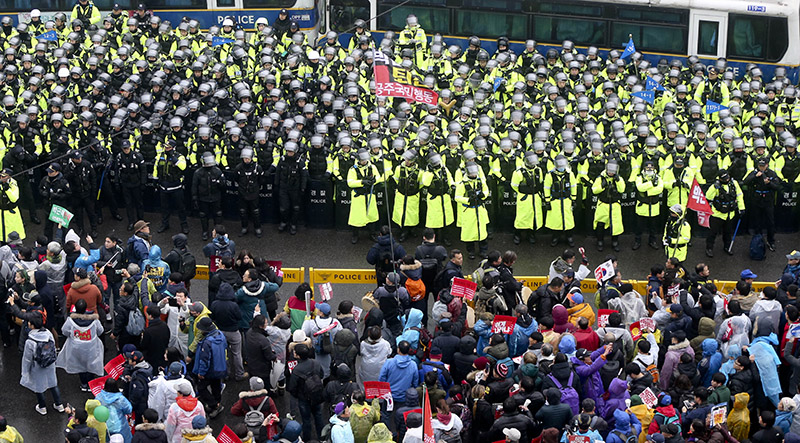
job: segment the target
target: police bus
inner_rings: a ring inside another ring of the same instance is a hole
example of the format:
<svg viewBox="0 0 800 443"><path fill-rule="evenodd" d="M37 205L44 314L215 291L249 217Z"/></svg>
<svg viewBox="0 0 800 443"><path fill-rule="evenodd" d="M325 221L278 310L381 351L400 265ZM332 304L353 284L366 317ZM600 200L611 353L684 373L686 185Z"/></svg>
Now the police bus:
<svg viewBox="0 0 800 443"><path fill-rule="evenodd" d="M496 39L501 36L509 37L514 52L521 53L526 40L535 39L542 54L550 47L560 47L562 41L571 40L579 50L592 46L599 48L601 54L610 49L622 49L632 35L637 50L654 66L663 58L669 60L696 54L705 64L712 64L720 57L725 57L737 78L741 78L748 63L759 64L766 79L771 79L776 66L786 66L789 79L797 84L800 59L800 0L610 0L604 1L552 0L330 0L328 24L333 31L344 32L350 30L356 18L374 17L369 24L372 29L400 31L408 14L415 14L429 37L435 33L441 33L448 43L466 47L468 36L476 35L482 39L482 47L492 54L496 48Z"/></svg>
<svg viewBox="0 0 800 443"><path fill-rule="evenodd" d="M121 8L132 14L141 2L154 14L164 20L168 20L175 28L185 17L198 21L200 28L205 30L215 25L220 27L224 18L231 18L238 22L242 28L248 31L255 30L257 18L264 17L271 23L277 20L281 9L287 9L291 20L297 22L301 30L307 34L309 41L314 41L323 22L326 3L324 0L91 0L95 6L99 8L104 18L110 12L115 4L119 4ZM28 22L30 18L30 10L40 9L42 21L52 20L57 12L63 12L69 15L78 0L0 0L0 15L11 15L15 22Z"/></svg>

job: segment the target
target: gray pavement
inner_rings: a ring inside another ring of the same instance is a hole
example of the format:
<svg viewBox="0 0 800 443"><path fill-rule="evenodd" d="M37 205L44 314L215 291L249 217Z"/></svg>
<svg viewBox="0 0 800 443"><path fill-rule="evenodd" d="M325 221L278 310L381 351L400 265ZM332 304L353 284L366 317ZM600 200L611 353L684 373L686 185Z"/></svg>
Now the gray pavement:
<svg viewBox="0 0 800 443"><path fill-rule="evenodd" d="M364 259L372 243L364 238L356 245L350 244L350 233L331 230L311 230L300 227L297 235L278 234L275 225L264 225L265 235L260 240L252 236L238 238L239 223L229 219L226 223L238 250L247 249L270 260L282 260L285 267L348 268L369 268ZM6 417L10 425L17 427L28 442L62 442L67 417L50 409L44 418L34 411L35 395L19 385L21 354L14 348L6 348L0 355L0 414ZM749 268L759 275L758 281L773 281L779 278L785 263L784 254L800 246L798 234L778 234L775 253L767 253L766 260L759 262L750 261L747 254L750 237L745 235L737 239L733 257L723 253L718 240L716 257L708 260L704 253L704 241L696 237L687 261L688 268L701 261L710 265L713 279L736 280L742 269ZM665 262L663 251L650 249L646 244L636 252L630 249L634 239L630 236L622 236L620 252L615 253L608 247L601 253L595 250L593 237L575 236L576 246L584 246L592 268L601 262L611 252L619 258L619 267L624 279L645 279L651 265ZM539 243L530 246L527 242L514 246L510 234L496 234L489 242L490 249L515 250L519 255L514 274L521 276L546 276L550 262L564 249L564 245L550 248L548 234L539 234ZM58 375L62 398L74 406L83 405L91 394L80 392L78 377L59 370ZM372 287L365 285L334 285L334 306L344 299L349 299L360 305L361 296ZM107 216L105 223L98 228L100 236L113 232L126 240L130 235L126 230L126 222L118 222ZM223 403L228 409L234 403L239 391L247 389L247 383L230 381L223 395ZM199 257L204 243L200 238L199 220L190 219L191 229L189 247ZM224 424L232 425L241 422L239 418L226 413L209 422L217 434ZM205 280L192 283L191 298L205 302L207 298ZM160 245L165 255L171 248L171 233L154 234L154 242ZM421 230L403 244L410 254L419 242ZM282 304L292 293L296 285L287 283L279 292ZM27 245L41 232L41 226L29 225ZM276 400L283 416L288 410L288 395ZM470 272L479 264L477 259L472 261L465 259L465 272ZM157 228L160 215L148 213L148 218ZM106 338L107 350L115 349L110 339ZM456 243L452 246L464 249L464 244ZM198 257L198 263L205 264L205 258ZM113 357L109 351L106 360Z"/></svg>

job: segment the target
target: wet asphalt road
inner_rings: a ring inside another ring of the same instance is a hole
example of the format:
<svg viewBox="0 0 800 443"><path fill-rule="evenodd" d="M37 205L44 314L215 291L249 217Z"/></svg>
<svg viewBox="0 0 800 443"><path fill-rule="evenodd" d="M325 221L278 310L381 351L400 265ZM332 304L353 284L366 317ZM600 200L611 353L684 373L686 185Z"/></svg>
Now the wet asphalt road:
<svg viewBox="0 0 800 443"><path fill-rule="evenodd" d="M265 234L260 240L251 235L243 238L238 238L239 222L227 219L226 223L238 250L247 249L270 260L282 260L285 267L348 268L369 268L364 259L372 242L364 238L356 245L350 244L350 231L307 229L300 227L297 235L279 234L275 225L264 225ZM35 412L35 395L19 385L21 354L14 348L5 348L0 354L0 414L21 432L27 442L62 442L67 418L48 407L48 414L44 417ZM696 237L687 260L687 268L701 261L709 264L714 279L736 280L742 269L749 268L759 275L758 281L773 281L779 278L785 263L785 254L800 246L797 234L778 234L775 253L768 252L766 261L754 262L747 257L750 236L743 236L736 240L733 257L723 253L719 238L715 258L709 259L704 254L704 241ZM593 237L575 236L576 246L584 246L592 268L601 262L611 252L619 258L619 267L624 279L644 279L653 264L665 262L664 251L650 249L646 244L636 252L631 250L633 236L622 236L621 241L621 252L615 253L607 246L604 252L596 252ZM546 276L550 262L564 249L564 245L550 248L548 234L541 234L536 246L524 242L514 246L511 234L496 234L489 242L489 248L502 251L513 248L520 257L514 269L517 276ZM63 400L75 406L83 404L92 394L80 392L78 377L58 370L58 378ZM365 285L334 285L334 306L343 299L349 299L360 305L361 296L372 287ZM98 232L102 237L112 232L126 240L131 234L126 230L127 222L118 222L107 216L105 223L99 226ZM148 220L152 222L154 243L160 245L165 255L171 248L171 233L155 234L160 217L154 213L147 213ZM189 249L200 257L203 244L198 219L190 219ZM223 394L223 403L228 409L235 402L238 392L247 389L247 383L230 381ZM231 416L226 412L210 422L216 436L224 424L232 425L240 422L241 418ZM192 283L191 297L204 303L207 299L205 280ZM421 236L421 230L403 244L407 251L412 254ZM26 244L30 244L43 227L29 224ZM283 303L293 292L295 285L287 283L279 292ZM276 399L282 416L288 411L288 396ZM470 261L465 257L464 272L471 272L478 264L478 259ZM114 350L114 344L106 337L107 349ZM464 245L456 241L453 246L464 249ZM198 257L198 264L206 264L206 259ZM106 361L114 356L108 351Z"/></svg>

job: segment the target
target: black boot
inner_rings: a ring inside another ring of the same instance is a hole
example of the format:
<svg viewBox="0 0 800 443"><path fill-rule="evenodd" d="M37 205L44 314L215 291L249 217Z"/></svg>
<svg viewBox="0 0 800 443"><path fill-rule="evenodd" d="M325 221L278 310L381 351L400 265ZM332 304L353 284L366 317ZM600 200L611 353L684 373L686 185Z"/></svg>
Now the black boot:
<svg viewBox="0 0 800 443"><path fill-rule="evenodd" d="M618 236L612 236L612 247L616 253L620 251Z"/></svg>
<svg viewBox="0 0 800 443"><path fill-rule="evenodd" d="M632 250L638 250L641 246L641 238L636 236L634 242L632 246Z"/></svg>
<svg viewBox="0 0 800 443"><path fill-rule="evenodd" d="M711 248L706 248L705 252L707 256L707 257L712 258L714 257L713 249Z"/></svg>
<svg viewBox="0 0 800 443"><path fill-rule="evenodd" d="M287 223L283 222L281 222L278 227L278 231L280 232L284 232L287 228Z"/></svg>
<svg viewBox="0 0 800 443"><path fill-rule="evenodd" d="M520 236L518 232L515 232L514 236L513 234L513 242L515 245L519 245L521 241Z"/></svg>
<svg viewBox="0 0 800 443"><path fill-rule="evenodd" d="M37 225L41 224L41 220L40 219L35 211L32 211L30 214L30 218L33 223Z"/></svg>
<svg viewBox="0 0 800 443"><path fill-rule="evenodd" d="M535 231L532 231L529 233L528 240L531 245L536 244L536 236Z"/></svg>
<svg viewBox="0 0 800 443"><path fill-rule="evenodd" d="M359 237L357 229L354 229L352 230L351 243L354 244L358 243L359 239Z"/></svg>

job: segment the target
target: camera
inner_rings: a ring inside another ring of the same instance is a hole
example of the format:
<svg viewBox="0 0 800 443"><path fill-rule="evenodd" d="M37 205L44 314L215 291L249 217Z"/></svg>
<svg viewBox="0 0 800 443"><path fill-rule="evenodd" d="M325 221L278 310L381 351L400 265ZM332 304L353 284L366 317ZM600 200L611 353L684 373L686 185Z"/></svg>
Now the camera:
<svg viewBox="0 0 800 443"><path fill-rule="evenodd" d="M117 269L116 271L115 269L115 274L118 275L122 275L124 271L124 269Z"/></svg>

